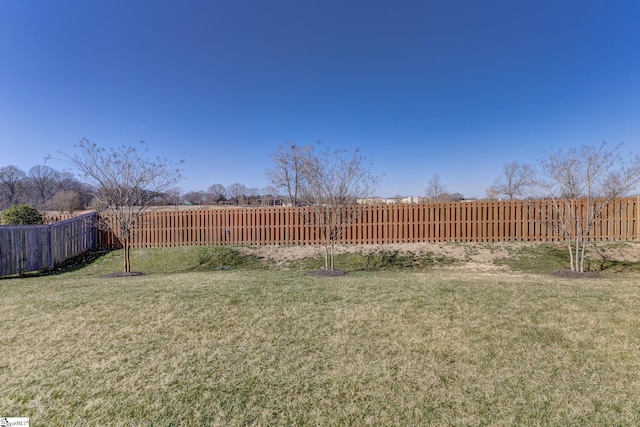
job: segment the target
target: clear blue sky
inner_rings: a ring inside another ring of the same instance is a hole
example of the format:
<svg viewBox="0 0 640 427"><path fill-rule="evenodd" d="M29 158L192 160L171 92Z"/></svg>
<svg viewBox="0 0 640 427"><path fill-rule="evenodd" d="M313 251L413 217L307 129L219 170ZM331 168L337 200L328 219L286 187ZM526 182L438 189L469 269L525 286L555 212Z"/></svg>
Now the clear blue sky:
<svg viewBox="0 0 640 427"><path fill-rule="evenodd" d="M319 140L334 148L358 149L374 162L373 172L384 175L379 195L422 195L431 175L439 173L449 192L481 197L507 161L535 162L551 150L601 142L624 143L625 149L640 154L640 0L544 0L338 1L334 0L166 1L4 0L0 2L0 166L13 164L26 170L57 151L70 152L81 136L103 146L131 145L145 139L153 155L186 161L182 191L203 190L215 183L267 187L264 171L270 166L269 153L288 141L303 145ZM65 164L50 162L51 167L62 170Z"/></svg>

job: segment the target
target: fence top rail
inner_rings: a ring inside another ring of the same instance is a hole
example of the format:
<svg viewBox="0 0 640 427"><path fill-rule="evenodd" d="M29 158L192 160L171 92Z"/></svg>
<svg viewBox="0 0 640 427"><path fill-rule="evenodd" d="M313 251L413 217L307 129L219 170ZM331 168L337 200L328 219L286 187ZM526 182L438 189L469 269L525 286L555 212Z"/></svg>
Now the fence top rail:
<svg viewBox="0 0 640 427"><path fill-rule="evenodd" d="M31 225L0 225L0 229L24 229L45 228L49 228L49 225L43 224L35 224Z"/></svg>
<svg viewBox="0 0 640 427"><path fill-rule="evenodd" d="M52 223L49 225L61 225L67 223L76 221L80 219L84 219L89 217L93 217L97 215L97 211L92 211L94 212L91 212L80 215L63 220Z"/></svg>
<svg viewBox="0 0 640 427"><path fill-rule="evenodd" d="M60 221L55 222L48 224L42 224L20 225L0 225L0 229L23 229L32 228L30 229L37 228L48 228L52 226L61 225L72 222L87 218L96 216L98 212L94 211L80 215Z"/></svg>
<svg viewBox="0 0 640 427"><path fill-rule="evenodd" d="M427 206L432 207L473 206L487 206L530 205L550 202L554 199L543 198L539 199L490 200L467 200L455 202L429 202L407 203L391 203L359 204L349 205L349 207L360 207L364 209L375 208L398 208L421 207ZM201 206L189 206L188 209L176 209L172 207L158 207L142 212L142 215L154 213L167 214L167 213L184 214L194 214L205 212L218 211L236 213L239 211L243 213L249 212L270 211L284 211L307 210L312 209L312 206L227 206L203 205ZM640 196L628 196L611 200L611 203L620 202L637 202ZM588 200L587 198L574 200L578 203L584 203ZM108 217L109 212L107 211L102 213Z"/></svg>

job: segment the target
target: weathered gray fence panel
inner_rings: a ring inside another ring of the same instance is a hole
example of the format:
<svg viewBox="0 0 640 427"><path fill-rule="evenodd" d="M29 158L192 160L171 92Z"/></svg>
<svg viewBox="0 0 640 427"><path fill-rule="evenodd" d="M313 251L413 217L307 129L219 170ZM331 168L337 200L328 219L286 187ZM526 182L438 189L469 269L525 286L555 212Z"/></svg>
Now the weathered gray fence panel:
<svg viewBox="0 0 640 427"><path fill-rule="evenodd" d="M49 249L50 245L50 239L49 226L2 226L0 229L0 276L44 269L48 269L51 264L51 258Z"/></svg>
<svg viewBox="0 0 640 427"><path fill-rule="evenodd" d="M97 214L94 212L49 225L7 226L0 226L0 276L42 270L52 269L56 265L72 257L97 247L97 235L96 222Z"/></svg>
<svg viewBox="0 0 640 427"><path fill-rule="evenodd" d="M70 258L78 255L86 251L97 247L97 231L96 226L97 214L94 212L52 224L51 225L51 252L53 265L57 265Z"/></svg>

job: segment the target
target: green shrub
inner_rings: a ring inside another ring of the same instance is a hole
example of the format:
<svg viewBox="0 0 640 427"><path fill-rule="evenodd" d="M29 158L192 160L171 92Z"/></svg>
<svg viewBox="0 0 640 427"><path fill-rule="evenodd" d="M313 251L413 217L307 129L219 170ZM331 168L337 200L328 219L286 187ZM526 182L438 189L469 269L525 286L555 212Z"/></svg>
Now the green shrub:
<svg viewBox="0 0 640 427"><path fill-rule="evenodd" d="M21 205L15 205L9 208L2 213L1 222L5 225L22 225L43 224L43 216L37 209L27 204L23 204Z"/></svg>

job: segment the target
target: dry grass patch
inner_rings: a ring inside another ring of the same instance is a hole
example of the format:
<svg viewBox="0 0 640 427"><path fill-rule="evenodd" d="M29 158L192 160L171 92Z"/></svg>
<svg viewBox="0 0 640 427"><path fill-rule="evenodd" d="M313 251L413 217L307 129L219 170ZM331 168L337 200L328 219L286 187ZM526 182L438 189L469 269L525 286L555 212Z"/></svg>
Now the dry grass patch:
<svg viewBox="0 0 640 427"><path fill-rule="evenodd" d="M81 270L65 275L0 281L1 331L0 379L4 392L0 397L3 414L29 417L35 425L473 425L634 425L640 423L640 300L637 275L575 281L547 276L450 271L430 272L358 272L339 278L314 278L301 273L274 271L233 271L193 272L108 279L85 275Z"/></svg>
<svg viewBox="0 0 640 427"><path fill-rule="evenodd" d="M549 273L569 267L568 251L563 243L518 242L469 243L457 242L447 243L402 243L379 245L336 245L337 268L374 270L390 268L401 269L412 268L423 269L440 268L491 273L507 272L511 270ZM268 246L236 247L240 253L269 260L273 268L298 270L317 268L321 266L322 250L321 246L288 246ZM612 270L617 271L640 271L640 242L602 242L590 247L587 254L589 268L594 271Z"/></svg>

